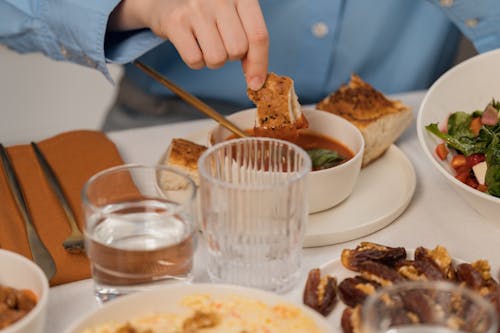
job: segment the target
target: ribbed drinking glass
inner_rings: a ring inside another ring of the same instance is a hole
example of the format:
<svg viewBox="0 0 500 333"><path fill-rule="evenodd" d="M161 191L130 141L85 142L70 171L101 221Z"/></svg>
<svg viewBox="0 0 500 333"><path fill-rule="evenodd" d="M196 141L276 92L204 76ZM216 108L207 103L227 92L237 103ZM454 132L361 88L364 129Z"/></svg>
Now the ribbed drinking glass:
<svg viewBox="0 0 500 333"><path fill-rule="evenodd" d="M310 159L305 151L294 144L281 140L266 138L245 138L232 140L215 145L206 151L199 159L201 212L201 229L208 245L209 257L207 264L208 274L213 282L236 284L280 292L284 292L292 287L300 275L303 239L308 215L306 177L311 168Z"/></svg>

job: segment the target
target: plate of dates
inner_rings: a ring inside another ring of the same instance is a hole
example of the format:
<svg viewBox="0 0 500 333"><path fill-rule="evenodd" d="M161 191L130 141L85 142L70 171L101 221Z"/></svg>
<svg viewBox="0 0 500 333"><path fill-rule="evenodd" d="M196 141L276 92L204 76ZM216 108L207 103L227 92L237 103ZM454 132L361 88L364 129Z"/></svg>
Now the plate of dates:
<svg viewBox="0 0 500 333"><path fill-rule="evenodd" d="M485 260L479 260L469 263L456 258L452 258L445 247L439 245L432 249L421 247L414 249L406 249L402 247L394 247L368 242L361 242L355 249L343 249L340 259L336 259L310 271L303 292L303 303L309 306L327 318L334 328L334 332L352 333L360 331L361 308L365 299L379 288L406 281L424 280L435 281L446 281L461 284L479 293L493 303L497 302L497 291L498 283L491 275L489 262ZM414 313L407 312L409 316L415 317Z"/></svg>

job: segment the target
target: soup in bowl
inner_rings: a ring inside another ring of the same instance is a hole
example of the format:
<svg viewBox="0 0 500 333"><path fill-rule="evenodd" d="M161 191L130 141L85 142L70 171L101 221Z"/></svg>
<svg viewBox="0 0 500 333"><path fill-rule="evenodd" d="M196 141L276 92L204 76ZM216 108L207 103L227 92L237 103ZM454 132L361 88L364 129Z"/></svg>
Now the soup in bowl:
<svg viewBox="0 0 500 333"><path fill-rule="evenodd" d="M309 123L309 128L300 130L298 138L291 140L309 153L313 162L313 169L308 178L309 213L313 213L325 210L333 207L349 197L353 190L360 172L364 146L364 142L361 132L353 125L343 118L327 112L306 108L302 110ZM256 114L256 108L235 113L227 117L231 121L240 128L252 135ZM209 133L208 141L210 146L236 137L230 131L220 125L216 125Z"/></svg>

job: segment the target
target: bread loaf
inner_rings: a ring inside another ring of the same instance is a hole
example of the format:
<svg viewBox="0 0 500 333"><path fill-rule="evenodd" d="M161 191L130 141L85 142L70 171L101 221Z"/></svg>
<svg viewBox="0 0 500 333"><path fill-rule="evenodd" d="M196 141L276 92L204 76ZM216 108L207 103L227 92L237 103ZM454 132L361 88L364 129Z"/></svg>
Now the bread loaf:
<svg viewBox="0 0 500 333"><path fill-rule="evenodd" d="M349 83L340 87L340 88L321 101L316 106L317 109L333 113L348 120L358 127L362 133L365 141L365 148L362 165L365 166L380 157L398 138L413 120L411 109L399 101L386 98L383 94L364 81L358 76L353 74Z"/></svg>
<svg viewBox="0 0 500 333"><path fill-rule="evenodd" d="M197 186L199 185L198 160L201 155L207 148L206 147L184 139L174 138L171 143L167 151L163 164L170 167L175 170L188 174L193 180ZM160 176L160 186L166 190L172 190L185 188L187 185L183 178L179 177L175 174L167 172L163 172Z"/></svg>
<svg viewBox="0 0 500 333"><path fill-rule="evenodd" d="M308 126L307 120L303 114L294 89L294 84L291 78L284 76L279 76L273 73L269 73L262 88L256 91L249 89L247 91L248 97L254 102L257 107L256 119L254 131L257 136L266 136L284 138L284 139L298 135L297 130Z"/></svg>

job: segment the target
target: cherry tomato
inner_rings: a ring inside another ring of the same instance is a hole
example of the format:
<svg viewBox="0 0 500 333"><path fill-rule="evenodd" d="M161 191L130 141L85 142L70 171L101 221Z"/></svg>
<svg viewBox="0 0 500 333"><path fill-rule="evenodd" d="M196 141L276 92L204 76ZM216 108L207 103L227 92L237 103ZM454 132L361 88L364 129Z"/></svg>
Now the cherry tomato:
<svg viewBox="0 0 500 333"><path fill-rule="evenodd" d="M465 184L466 184L471 187L477 189L477 188L479 184L475 178L470 176L465 180Z"/></svg>
<svg viewBox="0 0 500 333"><path fill-rule="evenodd" d="M479 117L475 117L477 118L473 118L470 124L470 129L476 137L478 135L480 130L482 126L481 118Z"/></svg>
<svg viewBox="0 0 500 333"><path fill-rule="evenodd" d="M464 166L461 166L456 169L455 170L457 174L465 174L469 175L471 170L472 169L468 166L466 165L462 165Z"/></svg>
<svg viewBox="0 0 500 333"><path fill-rule="evenodd" d="M444 160L446 159L449 152L448 148L447 148L445 143L441 143L437 145L435 150L436 154L440 160Z"/></svg>
<svg viewBox="0 0 500 333"><path fill-rule="evenodd" d="M450 164L451 164L451 167L457 171L458 169L462 167L467 166L467 160L465 156L460 154L458 154L453 157Z"/></svg>
<svg viewBox="0 0 500 333"><path fill-rule="evenodd" d="M458 180L464 183L466 183L466 181L469 177L469 172L463 172L459 173L456 173L458 174L454 177Z"/></svg>
<svg viewBox="0 0 500 333"><path fill-rule="evenodd" d="M477 190L481 191L482 192L487 192L488 188L487 185L483 184L479 184L477 188Z"/></svg>
<svg viewBox="0 0 500 333"><path fill-rule="evenodd" d="M481 162L485 161L485 155L480 153L476 153L478 154L473 154L467 157L466 156L467 164L470 168L471 167Z"/></svg>

